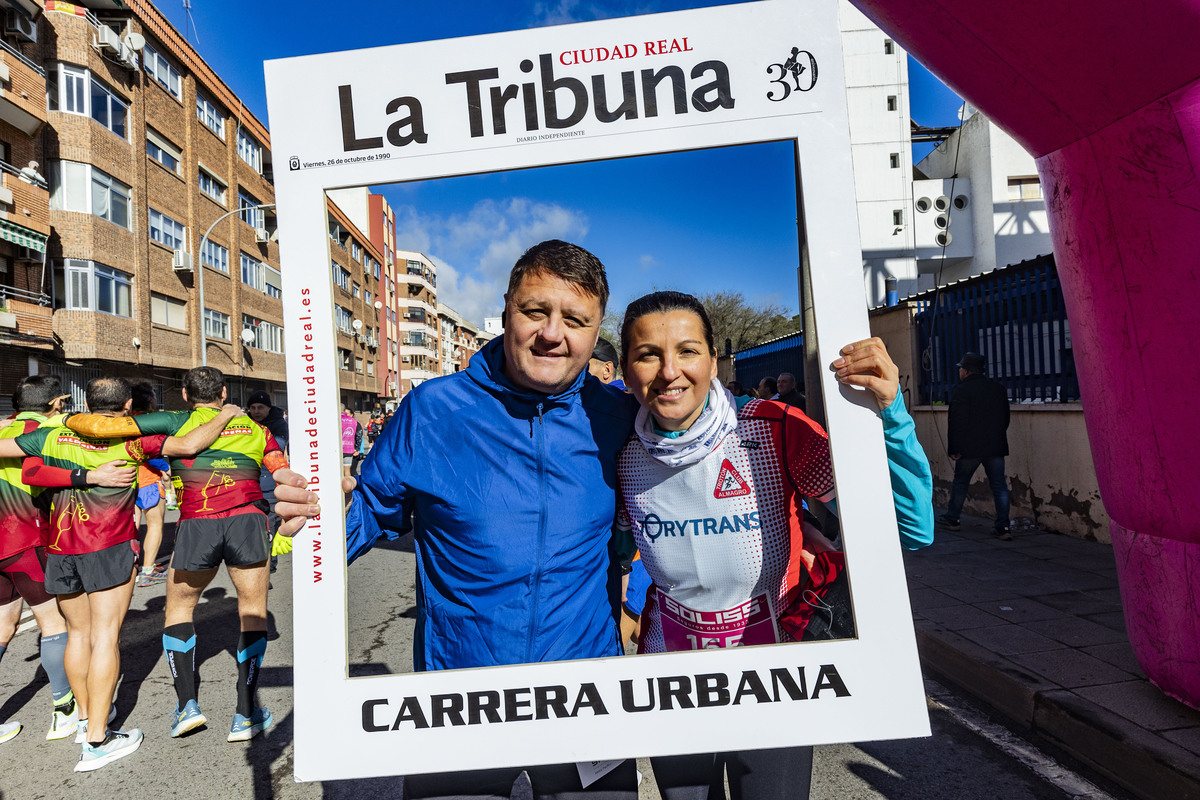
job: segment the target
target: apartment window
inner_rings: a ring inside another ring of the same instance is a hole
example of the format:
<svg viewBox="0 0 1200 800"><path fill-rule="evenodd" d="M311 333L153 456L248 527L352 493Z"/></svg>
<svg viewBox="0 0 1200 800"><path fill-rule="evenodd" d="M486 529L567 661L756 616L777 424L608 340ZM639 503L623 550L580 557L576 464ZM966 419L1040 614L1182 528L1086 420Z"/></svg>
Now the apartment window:
<svg viewBox="0 0 1200 800"><path fill-rule="evenodd" d="M93 214L126 228L130 229L130 188L91 165L67 161L50 163L50 208L54 210L76 211Z"/></svg>
<svg viewBox="0 0 1200 800"><path fill-rule="evenodd" d="M903 210L898 209L893 211L893 225L899 226L903 224Z"/></svg>
<svg viewBox="0 0 1200 800"><path fill-rule="evenodd" d="M349 350L342 348L337 348L337 351L339 359L339 369L345 371L349 371L350 369L352 354Z"/></svg>
<svg viewBox="0 0 1200 800"><path fill-rule="evenodd" d="M152 292L150 296L151 318L152 323L158 324L182 330L187 330L186 302L168 296Z"/></svg>
<svg viewBox="0 0 1200 800"><path fill-rule="evenodd" d="M269 296L276 298L281 298L281 274L279 270L274 268L266 264L262 264L265 274L265 293Z"/></svg>
<svg viewBox="0 0 1200 800"><path fill-rule="evenodd" d="M126 135L127 104L110 89L92 77L89 70L60 63L57 67L57 87L52 82L48 88L49 109L90 117L123 139Z"/></svg>
<svg viewBox="0 0 1200 800"><path fill-rule="evenodd" d="M248 346L268 352L283 354L283 328L278 325L243 314L243 330L251 330L254 334L254 338Z"/></svg>
<svg viewBox="0 0 1200 800"><path fill-rule="evenodd" d="M226 185L202 166L198 170L198 182L201 192L224 206L226 200L226 194L227 190Z"/></svg>
<svg viewBox="0 0 1200 800"><path fill-rule="evenodd" d="M224 136L224 116L217 106L200 92L196 92L197 118L207 126L223 140Z"/></svg>
<svg viewBox="0 0 1200 800"><path fill-rule="evenodd" d="M329 225L329 235L332 241L345 250L344 240L346 236L345 232L337 222L330 218Z"/></svg>
<svg viewBox="0 0 1200 800"><path fill-rule="evenodd" d="M380 279L380 266L379 262L373 262L373 273L376 280Z"/></svg>
<svg viewBox="0 0 1200 800"><path fill-rule="evenodd" d="M141 51L144 70L149 74L173 96L177 99L182 99L181 86L181 77L179 71L148 42Z"/></svg>
<svg viewBox="0 0 1200 800"><path fill-rule="evenodd" d="M350 311L344 308L339 305L335 305L335 323L338 330L348 334L352 332L352 316Z"/></svg>
<svg viewBox="0 0 1200 800"><path fill-rule="evenodd" d="M364 294L364 301L369 308L372 304L373 299L371 291L365 289Z"/></svg>
<svg viewBox="0 0 1200 800"><path fill-rule="evenodd" d="M147 128L146 152L149 157L174 173L178 174L181 157L181 151L153 129Z"/></svg>
<svg viewBox="0 0 1200 800"><path fill-rule="evenodd" d="M891 55L895 54L895 46L893 40L885 39L884 42L884 54Z"/></svg>
<svg viewBox="0 0 1200 800"><path fill-rule="evenodd" d="M887 96L887 111L898 111L898 105L897 96Z"/></svg>
<svg viewBox="0 0 1200 800"><path fill-rule="evenodd" d="M352 296L356 299L360 297L361 291L360 286L356 281L352 285Z"/></svg>
<svg viewBox="0 0 1200 800"><path fill-rule="evenodd" d="M355 372L361 374L364 372L364 359L357 357L355 359Z"/></svg>
<svg viewBox="0 0 1200 800"><path fill-rule="evenodd" d="M256 259L243 252L240 254L241 272L241 279L243 283L260 291L266 291L265 276L262 267L262 263Z"/></svg>
<svg viewBox="0 0 1200 800"><path fill-rule="evenodd" d="M336 285L344 290L349 291L350 287L350 272L336 262L332 262L332 272L333 280Z"/></svg>
<svg viewBox="0 0 1200 800"><path fill-rule="evenodd" d="M207 337L228 340L230 339L230 319L229 315L215 310L206 308L204 311L204 332Z"/></svg>
<svg viewBox="0 0 1200 800"><path fill-rule="evenodd" d="M243 129L239 129L237 135L237 147L238 155L257 172L261 174L263 169L262 146L249 134Z"/></svg>
<svg viewBox="0 0 1200 800"><path fill-rule="evenodd" d="M131 288L132 276L127 273L89 261L74 259L65 259L63 266L64 279L63 294L63 307L97 311L127 317L131 317Z"/></svg>
<svg viewBox="0 0 1200 800"><path fill-rule="evenodd" d="M228 249L208 239L205 239L200 249L200 256L201 264L227 274L229 273L229 253Z"/></svg>
<svg viewBox="0 0 1200 800"><path fill-rule="evenodd" d="M239 216L242 220L255 229L265 229L265 209L256 206L262 205L257 199L243 190L239 190L238 197L240 211Z"/></svg>
<svg viewBox="0 0 1200 800"><path fill-rule="evenodd" d="M150 239L173 249L185 249L186 239L186 230L183 224L150 207L149 215Z"/></svg>
<svg viewBox="0 0 1200 800"><path fill-rule="evenodd" d="M374 362L368 361L367 364L367 376L374 376L375 372L375 366Z"/></svg>
<svg viewBox="0 0 1200 800"><path fill-rule="evenodd" d="M891 153L889 156L889 164L890 168L895 169L900 167L900 153Z"/></svg>
<svg viewBox="0 0 1200 800"><path fill-rule="evenodd" d="M1040 180L1037 176L1008 177L1008 196L1010 201L1031 200L1041 199L1043 195Z"/></svg>
<svg viewBox="0 0 1200 800"><path fill-rule="evenodd" d="M351 256L356 262L361 260L362 251L361 248L357 242L352 240L351 245Z"/></svg>

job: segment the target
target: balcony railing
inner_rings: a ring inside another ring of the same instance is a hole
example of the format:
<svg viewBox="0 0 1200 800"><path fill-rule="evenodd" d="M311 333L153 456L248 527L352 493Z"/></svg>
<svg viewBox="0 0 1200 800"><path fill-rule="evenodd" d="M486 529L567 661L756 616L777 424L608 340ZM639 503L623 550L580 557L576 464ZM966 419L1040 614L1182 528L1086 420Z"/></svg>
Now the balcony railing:
<svg viewBox="0 0 1200 800"><path fill-rule="evenodd" d="M46 75L46 70L35 62L25 56L18 50L14 47L1 39L0 40L0 49L12 56L28 67L36 72L44 78Z"/></svg>
<svg viewBox="0 0 1200 800"><path fill-rule="evenodd" d="M23 173L21 169L0 159L0 172L10 174L25 182L29 183L42 189L48 190L48 184L45 178L32 169L28 172ZM4 41L0 40L0 45Z"/></svg>
<svg viewBox="0 0 1200 800"><path fill-rule="evenodd" d="M43 293L30 291L6 286L0 286L0 305L7 307L7 302L9 298L15 299L25 302L47 307L51 305L51 297Z"/></svg>

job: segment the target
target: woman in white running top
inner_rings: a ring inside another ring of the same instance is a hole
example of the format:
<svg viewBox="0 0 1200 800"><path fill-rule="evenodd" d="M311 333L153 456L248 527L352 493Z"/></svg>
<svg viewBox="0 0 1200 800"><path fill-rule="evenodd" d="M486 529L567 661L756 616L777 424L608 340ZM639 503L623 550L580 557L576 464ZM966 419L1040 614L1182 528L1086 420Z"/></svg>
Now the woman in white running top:
<svg viewBox="0 0 1200 800"><path fill-rule="evenodd" d="M798 410L776 402L734 397L719 381L711 324L700 301L679 292L655 292L629 304L622 325L622 367L626 385L642 406L631 437L618 461L619 524L631 529L654 586L647 597L638 652L651 653L801 640L819 625L823 597L845 569L843 555L804 515L804 502L831 502L834 492L827 436L822 428ZM882 413L902 544L911 549L933 542L932 477L899 393L896 370L878 339L849 345L834 365L842 382L873 391ZM809 796L812 750L811 746L652 758L655 776L664 800L707 800L724 797L725 772L735 800L803 800ZM744 627L705 626L695 612L723 612L721 619L744 619Z"/></svg>

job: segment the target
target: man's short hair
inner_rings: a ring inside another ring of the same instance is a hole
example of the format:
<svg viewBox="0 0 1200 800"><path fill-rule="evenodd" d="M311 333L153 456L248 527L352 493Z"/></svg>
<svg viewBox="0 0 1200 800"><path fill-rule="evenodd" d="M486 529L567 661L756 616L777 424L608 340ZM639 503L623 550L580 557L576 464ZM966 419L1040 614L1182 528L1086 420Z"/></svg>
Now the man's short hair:
<svg viewBox="0 0 1200 800"><path fill-rule="evenodd" d="M85 389L85 397L88 408L91 412L118 412L124 410L125 404L132 399L132 387L126 379L119 377L101 377L90 380Z"/></svg>
<svg viewBox="0 0 1200 800"><path fill-rule="evenodd" d="M157 409L156 394L153 385L149 380L140 380L131 384L133 401L131 411L135 413L143 413L153 411Z"/></svg>
<svg viewBox="0 0 1200 800"><path fill-rule="evenodd" d="M582 247L556 239L544 241L526 250L511 270L507 294L512 295L526 275L543 273L554 276L599 299L601 311L605 310L609 294L609 289L604 266L597 257Z"/></svg>
<svg viewBox="0 0 1200 800"><path fill-rule="evenodd" d="M795 375L789 372L782 372L777 376L777 381L781 381L785 379L785 378L790 379L793 384L797 383Z"/></svg>
<svg viewBox="0 0 1200 800"><path fill-rule="evenodd" d="M221 401L221 392L225 387L225 375L219 370L210 366L201 366L189 370L185 375L183 384L189 403L193 404L212 403Z"/></svg>
<svg viewBox="0 0 1200 800"><path fill-rule="evenodd" d="M765 383L770 394L776 394L778 391L777 383L774 377L766 376L760 380L760 385ZM762 399L770 399L768 398L759 398Z"/></svg>
<svg viewBox="0 0 1200 800"><path fill-rule="evenodd" d="M603 363L611 362L616 366L619 362L618 354L614 345L603 337L599 337L590 357Z"/></svg>
<svg viewBox="0 0 1200 800"><path fill-rule="evenodd" d="M15 409L19 412L51 412L54 399L63 396L60 377L46 374L29 376L19 382L12 396L12 402Z"/></svg>

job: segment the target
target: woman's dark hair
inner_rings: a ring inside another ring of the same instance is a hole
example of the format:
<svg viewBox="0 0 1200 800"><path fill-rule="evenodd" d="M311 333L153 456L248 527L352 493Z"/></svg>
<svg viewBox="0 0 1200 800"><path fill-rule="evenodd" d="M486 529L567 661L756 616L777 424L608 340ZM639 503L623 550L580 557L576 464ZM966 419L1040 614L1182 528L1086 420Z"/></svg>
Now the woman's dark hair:
<svg viewBox="0 0 1200 800"><path fill-rule="evenodd" d="M627 306L621 327L621 360L623 369L627 361L630 344L629 337L632 325L643 316L678 311L690 312L696 314L702 322L706 342L712 356L716 355L712 325L703 304L694 296L676 291L658 291L643 296L633 301Z"/></svg>
<svg viewBox="0 0 1200 800"><path fill-rule="evenodd" d="M131 412L136 413L144 413L153 411L157 409L156 393L153 384L148 380L142 379L131 384L133 404L132 402Z"/></svg>

